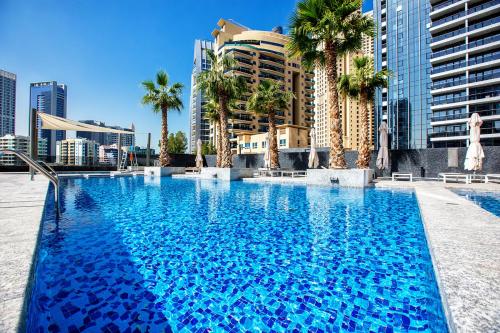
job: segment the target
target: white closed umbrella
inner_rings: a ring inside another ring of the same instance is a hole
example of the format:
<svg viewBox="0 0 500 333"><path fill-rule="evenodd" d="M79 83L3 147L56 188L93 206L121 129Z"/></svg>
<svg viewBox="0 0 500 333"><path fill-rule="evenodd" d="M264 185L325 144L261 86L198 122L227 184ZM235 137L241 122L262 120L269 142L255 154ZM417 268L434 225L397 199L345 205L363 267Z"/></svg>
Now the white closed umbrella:
<svg viewBox="0 0 500 333"><path fill-rule="evenodd" d="M484 152L480 143L480 127L483 123L480 117L477 113L474 113L469 120L470 135L469 140L469 146L467 150L466 157L464 164L464 168L467 170L476 171L482 169L482 161L485 157Z"/></svg>
<svg viewBox="0 0 500 333"><path fill-rule="evenodd" d="M318 155L316 149L316 143L315 130L313 127L310 132L311 145L308 163L308 168L313 169L318 168L319 164L319 160Z"/></svg>
<svg viewBox="0 0 500 333"><path fill-rule="evenodd" d="M264 167L266 168L270 168L271 163L270 158L270 140L269 133L267 133L266 138L266 145L264 155Z"/></svg>
<svg viewBox="0 0 500 333"><path fill-rule="evenodd" d="M201 139L198 139L197 142L197 148L196 163L196 167L200 169L203 167L203 163L202 150L202 143Z"/></svg>
<svg viewBox="0 0 500 333"><path fill-rule="evenodd" d="M388 128L387 124L384 120L379 127L379 133L380 131L379 140L379 149L376 164L377 168L382 169L380 170L387 169L389 165L388 140Z"/></svg>

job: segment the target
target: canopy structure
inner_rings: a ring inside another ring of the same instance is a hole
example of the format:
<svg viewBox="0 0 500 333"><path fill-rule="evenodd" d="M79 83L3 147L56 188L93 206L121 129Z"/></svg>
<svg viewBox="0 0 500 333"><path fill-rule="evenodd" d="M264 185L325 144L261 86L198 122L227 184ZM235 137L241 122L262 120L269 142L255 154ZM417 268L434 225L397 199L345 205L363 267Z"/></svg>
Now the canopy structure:
<svg viewBox="0 0 500 333"><path fill-rule="evenodd" d="M91 132L100 132L122 134L130 134L134 132L129 131L121 130L105 127L98 126L79 122L60 117L39 112L38 115L41 120L41 129L60 130L82 131Z"/></svg>

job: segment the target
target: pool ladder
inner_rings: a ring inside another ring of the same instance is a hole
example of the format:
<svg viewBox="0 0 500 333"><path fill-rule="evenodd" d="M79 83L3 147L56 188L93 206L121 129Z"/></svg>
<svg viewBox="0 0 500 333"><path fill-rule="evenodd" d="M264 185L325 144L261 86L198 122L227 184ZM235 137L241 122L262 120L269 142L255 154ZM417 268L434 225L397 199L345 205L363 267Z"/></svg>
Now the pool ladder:
<svg viewBox="0 0 500 333"><path fill-rule="evenodd" d="M57 174L54 169L49 166L49 165L42 161L36 161L24 153L19 151L8 149L0 150L0 155L14 155L29 165L33 169L44 175L54 186L56 215L60 216L59 195L59 179Z"/></svg>

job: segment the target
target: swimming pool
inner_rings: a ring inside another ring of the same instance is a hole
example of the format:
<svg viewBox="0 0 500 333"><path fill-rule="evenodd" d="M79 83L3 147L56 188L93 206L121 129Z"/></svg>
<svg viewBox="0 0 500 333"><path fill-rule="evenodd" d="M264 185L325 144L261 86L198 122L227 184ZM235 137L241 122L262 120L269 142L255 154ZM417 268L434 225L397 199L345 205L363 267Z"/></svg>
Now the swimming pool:
<svg viewBox="0 0 500 333"><path fill-rule="evenodd" d="M346 189L163 178L124 177L118 178L67 179L62 181L62 218L56 222L51 207L46 207L27 324L30 332L46 331L55 332L137 332L280 331L314 332L369 331L379 332L406 331L446 332L447 328L414 192L371 189Z"/></svg>
<svg viewBox="0 0 500 333"><path fill-rule="evenodd" d="M454 190L454 192L462 196L478 205L484 209L499 217L500 217L500 194L493 192L482 192L470 190L464 190Z"/></svg>

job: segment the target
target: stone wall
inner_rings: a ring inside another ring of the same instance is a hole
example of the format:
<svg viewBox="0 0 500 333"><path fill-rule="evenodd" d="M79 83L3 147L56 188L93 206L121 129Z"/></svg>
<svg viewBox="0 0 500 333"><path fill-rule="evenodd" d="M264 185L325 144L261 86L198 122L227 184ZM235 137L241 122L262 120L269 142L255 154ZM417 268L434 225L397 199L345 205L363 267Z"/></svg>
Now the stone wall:
<svg viewBox="0 0 500 333"><path fill-rule="evenodd" d="M388 176L393 172L412 172L415 177L436 177L439 172L464 172L463 165L467 149L465 148L449 148L457 151L457 157L458 167L449 167L449 162L455 161L448 161L449 152L447 148L428 148L430 149L412 150L398 150L390 151L390 162L389 169L382 172L376 170L376 176ZM308 158L309 152L302 149L290 149L285 151L281 151L279 155L282 169L290 169L303 170L307 169ZM480 173L500 173L500 146L483 147L486 157L483 161L483 169ZM263 158L263 154L243 154L233 156L233 166L239 168L260 168L264 166ZM318 148L318 155L320 163L320 167L328 167L328 160L329 148ZM346 159L349 168L356 168L355 164L357 157L357 151L346 151ZM207 166L215 166L215 155L206 155L205 160ZM375 169L376 158L377 152L373 152L370 166Z"/></svg>

